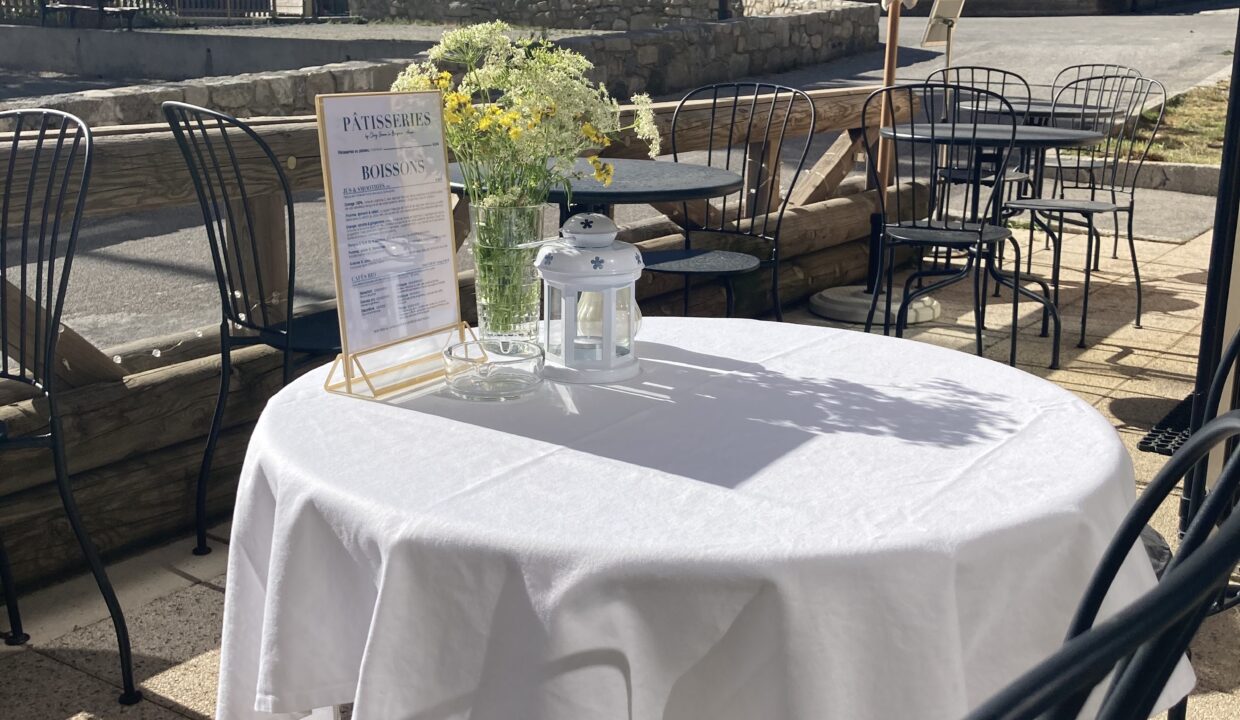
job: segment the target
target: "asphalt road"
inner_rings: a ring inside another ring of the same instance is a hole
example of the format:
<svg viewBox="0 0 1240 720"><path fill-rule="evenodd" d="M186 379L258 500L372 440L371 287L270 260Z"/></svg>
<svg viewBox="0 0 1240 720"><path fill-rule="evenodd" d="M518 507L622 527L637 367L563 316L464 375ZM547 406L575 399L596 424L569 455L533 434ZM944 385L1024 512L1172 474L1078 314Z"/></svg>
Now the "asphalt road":
<svg viewBox="0 0 1240 720"><path fill-rule="evenodd" d="M218 323L220 304L196 207L143 216L90 222L84 230L65 312L66 322L103 348L147 337ZM1034 83L1049 83L1059 67L1080 62L1125 62L1166 83L1171 92L1186 89L1229 66L1237 17L1235 9L1194 14L1067 18L965 18L958 30L954 61L958 64L985 64L1014 69ZM306 300L332 296L332 284L323 206L314 196L304 196L298 206L298 283ZM774 80L806 89L879 80L883 53L873 53L775 76ZM1159 236L1185 236L1208 226L1211 203L1207 198L1178 198L1171 196L1146 209L1160 223ZM944 63L940 52L917 49L925 19L906 18L903 29L900 78L921 78ZM622 208L619 219L628 220L651 212L649 208ZM820 153L826 139L814 143Z"/></svg>

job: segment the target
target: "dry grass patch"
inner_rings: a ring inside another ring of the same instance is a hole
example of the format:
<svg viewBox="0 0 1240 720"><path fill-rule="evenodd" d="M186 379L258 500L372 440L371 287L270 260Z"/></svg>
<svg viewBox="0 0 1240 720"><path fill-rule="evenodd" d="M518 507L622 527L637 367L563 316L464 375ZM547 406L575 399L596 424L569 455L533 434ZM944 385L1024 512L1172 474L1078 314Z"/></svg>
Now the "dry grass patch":
<svg viewBox="0 0 1240 720"><path fill-rule="evenodd" d="M1220 161L1226 121L1230 81L1226 80L1210 86L1197 87L1169 101L1166 106L1166 115L1149 153L1148 160L1159 161L1218 165Z"/></svg>

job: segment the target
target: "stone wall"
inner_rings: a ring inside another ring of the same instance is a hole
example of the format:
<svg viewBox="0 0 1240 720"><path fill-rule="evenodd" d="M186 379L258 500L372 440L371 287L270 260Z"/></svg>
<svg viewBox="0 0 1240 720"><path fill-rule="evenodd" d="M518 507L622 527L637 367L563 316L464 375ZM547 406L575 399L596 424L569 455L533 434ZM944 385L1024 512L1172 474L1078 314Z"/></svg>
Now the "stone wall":
<svg viewBox="0 0 1240 720"><path fill-rule="evenodd" d="M515 25L534 27L595 29L600 30L628 30L654 28L677 22L715 20L720 19L720 0L442 0L430 2L423 0L349 0L349 14L369 19L410 19L444 23L463 24L500 19Z"/></svg>
<svg viewBox="0 0 1240 720"><path fill-rule="evenodd" d="M160 106L165 101L180 101L221 111L240 117L300 115L313 113L315 95L329 93L386 90L409 61L405 60L355 61L293 70L201 79L152 85L141 85L58 95L0 103L0 108L39 106L76 114L91 126L121 125L164 122Z"/></svg>
<svg viewBox="0 0 1240 720"><path fill-rule="evenodd" d="M669 93L709 83L785 71L871 50L878 46L878 7L855 3L841 3L828 10L762 17L749 17L730 21L686 24L655 31L642 31L565 39L559 43L587 55L596 64L596 76L616 97L626 98L636 92Z"/></svg>
<svg viewBox="0 0 1240 720"><path fill-rule="evenodd" d="M1113 14L1175 8L1197 2L1197 0L1030 0L1022 3L1011 0L971 0L965 4L964 16L1009 16L1086 15ZM928 14L933 2L921 2L912 11L905 9L904 14L924 16ZM766 3L803 3L812 4L821 0L746 0L746 2ZM861 0L877 4L880 0Z"/></svg>
<svg viewBox="0 0 1240 720"><path fill-rule="evenodd" d="M813 10L829 9L840 4L837 0L741 0L741 12L746 16L776 15Z"/></svg>
<svg viewBox="0 0 1240 720"><path fill-rule="evenodd" d="M665 29L576 37L559 42L583 54L596 65L594 76L622 101L636 93L673 94L704 84L784 71L872 49L878 44L877 8L851 2L830 10L711 23L689 23ZM315 94L386 90L409 60L349 61L294 70L256 73L108 89L0 103L0 107L41 106L71 112L93 126L163 122L159 104L172 99L215 109L241 117L298 115L313 112Z"/></svg>
<svg viewBox="0 0 1240 720"><path fill-rule="evenodd" d="M422 0L349 0L350 14L369 19L406 19L455 24L464 24L500 19L518 26L622 31L658 28L681 23L712 21L814 10L830 9L848 4L845 0L456 0L433 2Z"/></svg>

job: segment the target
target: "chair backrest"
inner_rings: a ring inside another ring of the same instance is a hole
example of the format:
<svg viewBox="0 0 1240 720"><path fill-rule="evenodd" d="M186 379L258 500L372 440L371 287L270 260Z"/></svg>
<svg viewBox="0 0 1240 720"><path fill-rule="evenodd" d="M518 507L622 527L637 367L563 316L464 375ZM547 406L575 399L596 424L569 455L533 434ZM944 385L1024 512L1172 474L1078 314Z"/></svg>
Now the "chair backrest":
<svg viewBox="0 0 1240 720"><path fill-rule="evenodd" d="M1055 96L1052 111L1052 124L1059 127L1093 130L1104 134L1103 141L1089 148L1056 152L1060 181L1066 188L1087 188L1091 190L1132 193L1150 147L1162 123L1166 98L1165 88L1156 80L1133 76L1111 75L1088 77L1068 83L1059 89Z"/></svg>
<svg viewBox="0 0 1240 720"><path fill-rule="evenodd" d="M1096 717L1100 720L1126 720L1149 717L1164 687L1214 601L1240 558L1240 513L1234 513L1218 527L1218 531L1181 562L1170 568L1157 587L1106 621L1068 641L1061 649L966 716L966 720L1022 720L1076 718L1091 692L1115 671ZM1214 529L1214 523L1200 532Z"/></svg>
<svg viewBox="0 0 1240 720"><path fill-rule="evenodd" d="M673 160L693 162L736 172L746 180L740 192L712 202L702 201L684 204L683 210L686 229L745 236L762 240L777 248L780 228L791 193L803 170L816 121L815 107L809 96L801 90L767 83L724 83L700 87L688 93L679 103L673 116L671 145ZM684 151L687 135L701 136L705 132L708 145L702 157ZM792 136L788 133L790 126L809 130L802 135Z"/></svg>
<svg viewBox="0 0 1240 720"><path fill-rule="evenodd" d="M887 138L890 162L889 184L898 188L907 183L913 186L901 192L878 193L880 210L887 226L920 227L965 230L967 224L980 233L978 224L993 220L995 193L1003 183L983 182L986 177L1004 175L1011 154L1018 121L1011 104L996 92L936 82L883 87L868 96L862 111L869 171L875 186L879 185L879 157L880 135ZM945 173L964 170L967 182L942 182ZM896 120L895 108L916 108L906 118Z"/></svg>
<svg viewBox="0 0 1240 720"><path fill-rule="evenodd" d="M925 82L956 85L995 93L1007 99L1016 113L1019 124L1025 124L1031 92L1028 82L1021 75L1005 70L982 66L957 66L940 69L932 73L926 78ZM998 106L988 108L979 108L974 111L986 116L979 119L984 122L1000 121L997 116L1002 111Z"/></svg>
<svg viewBox="0 0 1240 720"><path fill-rule="evenodd" d="M0 140L8 155L3 161L4 182L0 189L0 379L25 382L49 394L55 373L54 361L63 305L91 172L92 135L86 124L75 116L55 110L25 109L0 112L0 125L12 129L8 138Z"/></svg>
<svg viewBox="0 0 1240 720"><path fill-rule="evenodd" d="M1058 73L1052 85L1052 98L1060 88L1068 84L1085 78L1114 75L1130 77L1142 77L1142 73L1134 68L1119 64L1091 63L1089 64L1079 64L1066 67Z"/></svg>
<svg viewBox="0 0 1240 720"><path fill-rule="evenodd" d="M162 107L190 173L203 216L219 289L224 320L238 327L254 330L270 330L288 322L292 309L295 284L295 225L292 193L282 165L266 142L248 125L229 115L179 102L165 102ZM270 218L261 214L269 206L273 197L283 204L283 237L272 237Z"/></svg>

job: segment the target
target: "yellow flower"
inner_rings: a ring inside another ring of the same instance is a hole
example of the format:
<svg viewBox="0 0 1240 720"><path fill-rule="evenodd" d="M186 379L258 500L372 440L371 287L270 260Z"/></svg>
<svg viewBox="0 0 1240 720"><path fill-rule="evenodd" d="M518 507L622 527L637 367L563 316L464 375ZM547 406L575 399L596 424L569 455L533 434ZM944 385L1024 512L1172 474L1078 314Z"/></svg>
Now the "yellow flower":
<svg viewBox="0 0 1240 720"><path fill-rule="evenodd" d="M450 72L443 71L438 74L435 80L435 85L442 91L448 90L452 84L452 76Z"/></svg>
<svg viewBox="0 0 1240 720"><path fill-rule="evenodd" d="M521 136L523 132L521 128L515 125L508 128L508 134L510 139L514 141L518 140Z"/></svg>
<svg viewBox="0 0 1240 720"><path fill-rule="evenodd" d="M603 148L608 147L611 143L610 139L590 122L585 122L582 126L581 133L587 140L596 146Z"/></svg>
<svg viewBox="0 0 1240 720"><path fill-rule="evenodd" d="M590 156L588 161L594 171L594 178L605 186L610 186L614 179L614 166L608 163L603 162L596 156Z"/></svg>

